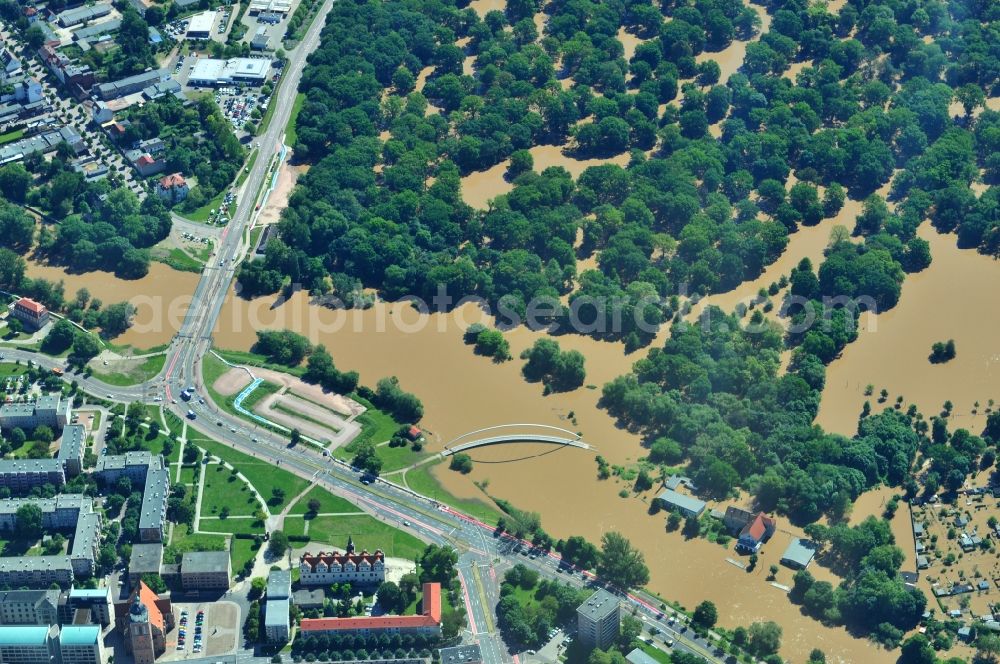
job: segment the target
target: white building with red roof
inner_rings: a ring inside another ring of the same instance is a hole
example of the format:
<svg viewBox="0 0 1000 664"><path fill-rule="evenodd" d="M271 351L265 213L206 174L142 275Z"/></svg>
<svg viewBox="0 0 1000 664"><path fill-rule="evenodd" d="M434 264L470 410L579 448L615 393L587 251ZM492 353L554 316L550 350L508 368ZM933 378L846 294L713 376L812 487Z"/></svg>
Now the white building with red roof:
<svg viewBox="0 0 1000 664"><path fill-rule="evenodd" d="M26 297L23 297L9 305L10 315L19 320L27 326L37 330L44 326L49 320L49 311L45 306L36 301Z"/></svg>
<svg viewBox="0 0 1000 664"><path fill-rule="evenodd" d="M185 199L189 191L189 187L184 177L179 173L173 173L162 178L157 182L156 192L159 197L169 202L176 203Z"/></svg>
<svg viewBox="0 0 1000 664"><path fill-rule="evenodd" d="M370 553L366 550L356 554L353 540L349 538L346 552L342 553L335 551L313 554L306 552L300 558L300 585L306 586L327 585L346 582L361 586L377 586L385 581L385 555L380 549Z"/></svg>

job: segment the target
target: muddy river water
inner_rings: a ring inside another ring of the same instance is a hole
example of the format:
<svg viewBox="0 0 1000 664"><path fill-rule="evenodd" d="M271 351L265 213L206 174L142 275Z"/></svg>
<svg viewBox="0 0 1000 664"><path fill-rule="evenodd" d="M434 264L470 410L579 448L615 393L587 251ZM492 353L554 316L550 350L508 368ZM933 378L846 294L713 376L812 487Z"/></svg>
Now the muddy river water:
<svg viewBox="0 0 1000 664"><path fill-rule="evenodd" d="M128 331L113 340L116 345L130 345L138 349L146 349L168 343L178 330L195 289L200 275L194 273L177 271L161 263L151 262L148 274L139 280L123 280L111 273L98 271L81 274L68 274L65 269L29 260L27 264L26 275L33 278L44 278L54 282L64 281L66 299L72 299L80 288L86 288L93 298L99 298L105 305L128 300L137 310L133 325Z"/></svg>
<svg viewBox="0 0 1000 664"><path fill-rule="evenodd" d="M310 305L306 294L298 293L282 304L271 297L247 301L231 295L223 308L214 336L217 347L247 349L255 342L257 329L291 328L328 347L339 369L359 371L363 383L371 385L383 376L396 375L404 388L417 394L425 405L424 427L432 435L431 449L439 449L457 436L486 426L526 422L554 425L577 431L613 464L627 464L645 454L636 435L621 429L597 405L601 384L625 372L645 351L626 355L621 344L601 342L573 334L557 338L564 349L578 349L587 357L587 386L566 394L543 396L541 385L524 382L519 359L499 365L476 355L462 341L462 332L471 322L490 322L474 304L447 313L421 314L405 303L389 304L362 312L334 311ZM510 500L520 508L541 512L546 529L557 538L579 533L596 542L606 530L620 530L644 551L652 573L650 588L691 608L703 599L712 599L720 609L720 623L730 627L773 618L785 627L783 655L802 662L814 646L824 648L831 662L889 662L895 658L866 641L853 638L841 629L829 628L801 615L781 590L765 581L767 567L778 560L791 535L787 524L764 552L756 572L750 573L726 561L733 553L704 540L683 541L681 534L665 532L663 517L646 514L650 494L622 499L618 494L625 484L597 480L594 452L530 444L476 450L474 471L465 477L438 466L434 471L443 485L457 496L483 498L473 481L488 482L489 493ZM833 226L847 219L845 215L793 233L788 249L760 279L729 293L709 298L724 307L733 304L786 273L805 255L819 262ZM514 358L542 334L520 327L506 333ZM782 568L776 582L791 585L791 572ZM828 571L817 567L816 577L837 581ZM857 214L852 202L843 214ZM869 509L860 503L854 514Z"/></svg>

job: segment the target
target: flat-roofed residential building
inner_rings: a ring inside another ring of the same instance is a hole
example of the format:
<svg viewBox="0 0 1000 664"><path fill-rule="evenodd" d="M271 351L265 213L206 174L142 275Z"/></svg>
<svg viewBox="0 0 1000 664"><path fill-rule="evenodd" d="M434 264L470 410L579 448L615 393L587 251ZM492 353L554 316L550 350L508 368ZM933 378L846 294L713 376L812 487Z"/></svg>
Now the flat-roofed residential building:
<svg viewBox="0 0 1000 664"><path fill-rule="evenodd" d="M207 551L205 552L188 552L183 554L180 571L182 588L186 591L193 590L225 590L229 588L231 573L230 557L228 552L222 551Z"/></svg>
<svg viewBox="0 0 1000 664"><path fill-rule="evenodd" d="M264 626L265 638L268 643L286 643L290 638L290 601L288 597L277 599L267 599L265 603L265 613Z"/></svg>
<svg viewBox="0 0 1000 664"><path fill-rule="evenodd" d="M49 320L49 311L44 305L30 298L22 297L9 305L9 311L11 315L32 329L37 330L44 326Z"/></svg>
<svg viewBox="0 0 1000 664"><path fill-rule="evenodd" d="M37 590L14 590L0 592L0 624L7 625L48 625L57 623L59 618L58 611L60 591L53 589L39 589Z"/></svg>
<svg viewBox="0 0 1000 664"><path fill-rule="evenodd" d="M9 587L46 588L54 584L64 587L70 586L74 578L73 566L69 556L63 555L55 556L36 556L0 558L0 584ZM6 661L0 653L0 662Z"/></svg>
<svg viewBox="0 0 1000 664"><path fill-rule="evenodd" d="M73 530L72 546L68 554L0 558L0 586L15 587L42 588L54 583L64 587L68 586L76 576L85 577L92 575L95 570L101 527L101 517L93 508L92 499L76 494L67 494L48 499L25 498L0 500L0 530L13 532L17 527L17 511L22 505L33 504L40 508L42 515L42 527L46 530Z"/></svg>
<svg viewBox="0 0 1000 664"><path fill-rule="evenodd" d="M58 459L2 459L0 463L0 487L6 487L14 494L25 494L35 487L39 487L50 484L57 488L63 486L66 480L63 465Z"/></svg>
<svg viewBox="0 0 1000 664"><path fill-rule="evenodd" d="M163 545L160 541L150 543L137 543L133 544L128 567L128 579L130 587L135 587L145 574L160 574L163 558Z"/></svg>
<svg viewBox="0 0 1000 664"><path fill-rule="evenodd" d="M104 658L103 640L100 625L65 625L60 628L58 637L59 657L60 664L103 664Z"/></svg>
<svg viewBox="0 0 1000 664"><path fill-rule="evenodd" d="M99 457L94 472L96 478L106 486L114 485L121 476L129 477L134 487L145 483L148 469L162 469L164 465L162 457L143 450L130 452L120 455L106 455Z"/></svg>
<svg viewBox="0 0 1000 664"><path fill-rule="evenodd" d="M167 503L169 488L169 473L165 468L148 470L143 489L143 496L138 526L138 533L140 541L145 543L162 541L165 530Z"/></svg>
<svg viewBox="0 0 1000 664"><path fill-rule="evenodd" d="M29 430L44 425L58 431L67 425L69 421L72 404L69 399L64 399L57 393L39 396L35 403L11 403L0 406L0 428L8 431L14 428Z"/></svg>
<svg viewBox="0 0 1000 664"><path fill-rule="evenodd" d="M271 643L280 643L287 642L290 637L290 609L291 587L291 572L286 570L273 570L268 573L266 592L265 617L265 636L267 641Z"/></svg>
<svg viewBox="0 0 1000 664"><path fill-rule="evenodd" d="M0 661L4 664L51 664L59 627L53 625L47 626L0 626Z"/></svg>
<svg viewBox="0 0 1000 664"><path fill-rule="evenodd" d="M619 634L620 624L620 601L618 597L603 589L599 589L577 608L578 628L578 638L583 645L591 649L596 648L605 649L615 642Z"/></svg>
<svg viewBox="0 0 1000 664"><path fill-rule="evenodd" d="M61 594L59 608L60 620L61 624L79 624L79 618L82 612L86 612L88 616L88 623L107 627L113 625L115 617L113 600L110 586L102 588L71 588L69 592Z"/></svg>
<svg viewBox="0 0 1000 664"><path fill-rule="evenodd" d="M86 444L86 428L80 424L68 424L63 429L58 453L56 458L63 463L66 476L73 477L81 473Z"/></svg>

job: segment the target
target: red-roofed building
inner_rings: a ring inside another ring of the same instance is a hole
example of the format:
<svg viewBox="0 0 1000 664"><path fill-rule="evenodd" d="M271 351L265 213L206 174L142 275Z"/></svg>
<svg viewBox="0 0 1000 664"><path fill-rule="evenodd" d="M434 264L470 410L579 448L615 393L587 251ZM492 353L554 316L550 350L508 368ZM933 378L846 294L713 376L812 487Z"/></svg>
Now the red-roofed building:
<svg viewBox="0 0 1000 664"><path fill-rule="evenodd" d="M29 25L35 23L38 19L38 12L36 8L31 6L24 8L23 12L28 21Z"/></svg>
<svg viewBox="0 0 1000 664"><path fill-rule="evenodd" d="M24 296L9 306L10 315L19 320L30 328L37 330L44 326L49 320L49 313L46 307L40 303L25 297Z"/></svg>
<svg viewBox="0 0 1000 664"><path fill-rule="evenodd" d="M408 616L391 616L336 618L302 619L300 629L303 639L321 635L342 634L422 634L440 636L442 615L441 590L439 583L424 583L420 614Z"/></svg>
<svg viewBox="0 0 1000 664"><path fill-rule="evenodd" d="M134 163L137 171L144 177L156 174L166 169L166 162L152 157L149 153L143 153Z"/></svg>
<svg viewBox="0 0 1000 664"><path fill-rule="evenodd" d="M760 548L774 533L776 525L774 520L766 516L763 512L759 512L744 526L740 533L736 549L750 553L756 553Z"/></svg>
<svg viewBox="0 0 1000 664"><path fill-rule="evenodd" d="M156 192L161 198L170 203L176 203L185 199L189 191L189 187L183 176L179 173L174 173L161 178L157 184Z"/></svg>
<svg viewBox="0 0 1000 664"><path fill-rule="evenodd" d="M336 583L349 582L355 585L368 586L377 586L385 581L385 563L384 554L380 549L370 554L366 549L359 553L354 552L353 542L349 540L346 553L330 552L320 552L314 555L307 552L300 557L300 585L307 586L321 585L326 586Z"/></svg>
<svg viewBox="0 0 1000 664"><path fill-rule="evenodd" d="M173 629L173 616L170 600L160 598L141 581L129 601L116 606L116 623L122 629L126 650L131 653L136 664L153 664L156 658L166 652L166 633Z"/></svg>
<svg viewBox="0 0 1000 664"><path fill-rule="evenodd" d="M412 441L416 441L422 437L422 431L418 427L411 425L407 431L407 437Z"/></svg>

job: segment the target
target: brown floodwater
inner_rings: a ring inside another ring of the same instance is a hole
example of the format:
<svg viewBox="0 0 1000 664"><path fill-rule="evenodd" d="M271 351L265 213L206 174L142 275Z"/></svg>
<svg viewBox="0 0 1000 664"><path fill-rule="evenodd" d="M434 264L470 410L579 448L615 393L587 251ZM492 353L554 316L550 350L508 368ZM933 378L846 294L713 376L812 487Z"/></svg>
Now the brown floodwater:
<svg viewBox="0 0 1000 664"><path fill-rule="evenodd" d="M772 18L761 5L746 3L750 8L757 12L761 20L760 32L753 39L746 41L734 40L730 45L720 51L714 52L703 51L694 58L699 63L709 60L715 60L720 67L720 82L725 83L732 74L736 73L743 63L747 44L751 41L756 41L760 36L768 31Z"/></svg>
<svg viewBox="0 0 1000 664"><path fill-rule="evenodd" d="M867 331L862 327L858 338L829 366L817 422L826 429L852 435L865 398L864 391L867 384L874 384L875 394L870 399L876 412L884 407L876 403L878 393L883 387L891 393L886 405L893 404L897 396L903 396L905 404L915 403L926 416L937 414L945 400L953 401L952 427L962 426L978 434L985 422L984 410L990 398L1000 400L1000 347L995 333L1000 325L1000 307L996 306L995 284L1000 283L1000 262L971 250L957 249L955 235L941 235L925 223L917 232L931 244L932 265L921 273L907 275L897 307L878 315L876 330ZM955 359L943 364L932 364L927 360L933 342L955 339L957 353ZM971 414L976 401L981 402L977 414Z"/></svg>
<svg viewBox="0 0 1000 664"><path fill-rule="evenodd" d="M628 62L630 61L634 54L638 45L646 41L631 33L627 32L624 26L619 28L616 37L622 43L624 52L624 59Z"/></svg>
<svg viewBox="0 0 1000 664"><path fill-rule="evenodd" d="M476 355L461 340L462 328L480 319L476 308L468 304L449 314L420 315L404 304L389 305L384 311L335 312L311 306L301 292L286 303L272 308L273 297L250 301L228 298L214 336L218 347L246 349L256 340L255 330L287 327L306 334L312 341L325 343L339 368L358 370L363 383L372 384L383 376L396 375L404 388L419 395L426 409L422 424L431 435L433 451L459 435L488 426L512 423L535 423L559 426L578 432L614 465L633 462L644 453L636 436L617 427L611 418L596 407L600 389L581 388L570 393L543 397L541 385L526 383L520 375L521 360L498 365ZM732 553L701 539L683 543L680 535L665 533L663 516L648 517L644 500L617 496L624 485L597 481L593 452L535 444L520 444L476 450L474 471L467 476L436 468L443 485L457 495L482 497L472 481L487 481L489 493L506 498L521 508L540 512L547 529L557 538L579 533L595 541L607 530L621 530L645 552L652 572L651 588L690 607L707 598L719 605L722 624L730 627L759 620L775 619L785 627L783 654L801 661L813 647L824 647L832 662L891 661L868 642L851 638L844 630L826 628L800 615L782 591L764 580L768 566L779 559L790 535L776 537L762 557L757 572L750 574L725 561ZM596 386L627 371L637 355L626 357L620 344L598 342L584 336L559 337L562 348L579 350L587 356L587 383ZM506 334L515 357L541 334L521 327ZM790 584L791 574L784 570L777 582ZM424 321L423 329L407 332L404 328ZM343 321L341 329L334 328L338 315Z"/></svg>
<svg viewBox="0 0 1000 664"><path fill-rule="evenodd" d="M128 300L137 309L132 328L113 340L117 345L130 345L138 349L146 349L168 343L179 328L199 279L199 274L177 271L162 263L151 262L148 274L140 280L122 280L111 273L98 271L81 274L68 274L65 269L28 260L26 274L33 278L45 278L53 282L64 281L67 299L72 299L79 288L87 288L92 297L101 299L105 305Z"/></svg>
<svg viewBox="0 0 1000 664"><path fill-rule="evenodd" d="M463 200L472 207L479 209L486 209L490 200L513 190L513 183L504 178L510 163L508 159L486 170L472 172L462 177L462 192ZM574 178L578 178L587 167L610 163L625 167L630 159L630 154L626 152L607 158L578 159L564 152L563 146L555 145L540 145L529 149L534 161L533 170L540 173L550 166L560 166L566 169Z"/></svg>

